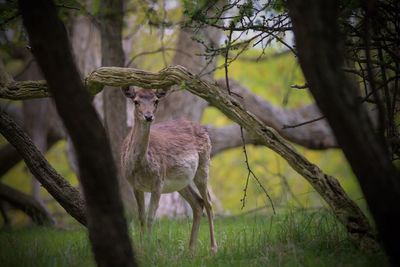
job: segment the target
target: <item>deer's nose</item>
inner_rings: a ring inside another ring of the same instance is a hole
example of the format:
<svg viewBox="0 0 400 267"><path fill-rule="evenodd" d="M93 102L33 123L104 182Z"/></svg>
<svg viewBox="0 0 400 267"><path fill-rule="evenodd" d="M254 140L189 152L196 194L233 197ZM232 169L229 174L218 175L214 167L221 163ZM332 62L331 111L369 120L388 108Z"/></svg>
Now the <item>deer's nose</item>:
<svg viewBox="0 0 400 267"><path fill-rule="evenodd" d="M144 117L146 121L151 122L154 120L154 116L151 114L145 114Z"/></svg>

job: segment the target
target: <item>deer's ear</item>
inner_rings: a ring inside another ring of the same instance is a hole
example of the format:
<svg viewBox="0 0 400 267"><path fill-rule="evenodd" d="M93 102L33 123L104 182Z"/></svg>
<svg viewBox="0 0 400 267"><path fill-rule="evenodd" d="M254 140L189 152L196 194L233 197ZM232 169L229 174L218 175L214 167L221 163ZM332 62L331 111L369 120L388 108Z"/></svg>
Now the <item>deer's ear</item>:
<svg viewBox="0 0 400 267"><path fill-rule="evenodd" d="M155 95L156 93L157 98L161 98L165 96L167 93L167 91L163 89L159 89L161 90L156 90Z"/></svg>
<svg viewBox="0 0 400 267"><path fill-rule="evenodd" d="M127 98L134 98L136 95L135 88L131 86L129 86L121 88L122 91Z"/></svg>

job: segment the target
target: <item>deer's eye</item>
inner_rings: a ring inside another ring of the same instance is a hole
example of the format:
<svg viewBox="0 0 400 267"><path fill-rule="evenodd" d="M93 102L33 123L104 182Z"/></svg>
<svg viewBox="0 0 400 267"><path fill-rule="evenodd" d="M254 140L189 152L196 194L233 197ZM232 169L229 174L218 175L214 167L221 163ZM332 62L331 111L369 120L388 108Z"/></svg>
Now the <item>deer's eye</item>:
<svg viewBox="0 0 400 267"><path fill-rule="evenodd" d="M133 101L136 107L137 106L139 105L139 101L135 100Z"/></svg>
<svg viewBox="0 0 400 267"><path fill-rule="evenodd" d="M159 101L157 98L154 103L156 104L154 105L158 105Z"/></svg>

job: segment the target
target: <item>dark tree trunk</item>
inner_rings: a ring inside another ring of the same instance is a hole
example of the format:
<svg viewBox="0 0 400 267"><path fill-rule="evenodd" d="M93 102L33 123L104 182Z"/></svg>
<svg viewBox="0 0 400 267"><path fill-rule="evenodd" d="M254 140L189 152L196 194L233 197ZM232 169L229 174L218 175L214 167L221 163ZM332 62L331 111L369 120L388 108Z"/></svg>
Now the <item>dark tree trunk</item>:
<svg viewBox="0 0 400 267"><path fill-rule="evenodd" d="M136 210L135 199L131 187L126 179L120 174L120 151L123 140L128 132L126 109L126 99L123 95L120 90L103 90L103 97L104 125L109 138L113 157L117 167L118 175L118 181L125 209L126 215L130 218L134 216ZM123 9L123 0L102 0L100 6L100 21L101 43L102 66L124 67L125 59L122 43Z"/></svg>
<svg viewBox="0 0 400 267"><path fill-rule="evenodd" d="M344 63L341 38L337 24L338 10L338 2L332 0L322 1L316 0L312 1L290 0L289 5L289 12L292 19L300 63L304 74L319 107L331 125L338 142L358 179L371 212L374 218L384 246L394 265L400 265L400 247L398 243L400 236L400 205L400 175L390 160L389 155L382 141L376 134L365 107L359 100L357 90L348 79L342 69Z"/></svg>
<svg viewBox="0 0 400 267"><path fill-rule="evenodd" d="M82 186L85 195L89 234L95 258L98 266L136 266L133 256L133 252L128 234L127 225L123 215L123 209L119 191L115 165L104 129L94 109L91 105L90 97L83 85L71 53L69 42L65 28L58 16L53 2L44 0L38 1L20 0L19 5L23 20L29 36L33 52L44 74L55 100L58 111L73 141L78 158Z"/></svg>
<svg viewBox="0 0 400 267"><path fill-rule="evenodd" d="M12 188L4 184L0 183L0 199L7 201L9 203L16 208L21 210L27 214L32 220L34 222L39 225L50 225L54 224L54 222L50 215L42 204L33 198L26 194Z"/></svg>

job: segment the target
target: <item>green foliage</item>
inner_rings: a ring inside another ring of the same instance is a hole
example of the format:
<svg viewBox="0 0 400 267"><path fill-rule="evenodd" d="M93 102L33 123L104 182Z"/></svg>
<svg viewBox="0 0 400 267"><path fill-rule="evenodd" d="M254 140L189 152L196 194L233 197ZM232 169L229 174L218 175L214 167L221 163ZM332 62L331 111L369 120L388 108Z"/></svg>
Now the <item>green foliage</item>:
<svg viewBox="0 0 400 267"><path fill-rule="evenodd" d="M348 238L345 230L330 213L323 210L317 210L312 212L292 211L276 216L269 216L251 215L216 219L216 236L220 251L215 255L211 254L209 248L209 239L206 220L202 220L199 242L197 251L192 255L187 249L191 223L190 219L156 221L153 233L140 239L138 229L131 229L136 256L141 266L319 266L388 266L387 260L381 252L373 254L363 253L353 246ZM4 267L16 266L42 266L94 266L86 232L82 228L69 231L45 228L32 228L19 230L0 230L0 261Z"/></svg>
<svg viewBox="0 0 400 267"><path fill-rule="evenodd" d="M245 17L245 16L249 17L253 16L254 12L253 1L248 1L241 5L237 5L239 9L239 13L240 17Z"/></svg>
<svg viewBox="0 0 400 267"><path fill-rule="evenodd" d="M14 1L7 1L0 3L0 22L1 28L5 28L6 25L11 21L15 19L18 15L18 5L16 0L12 0Z"/></svg>
<svg viewBox="0 0 400 267"><path fill-rule="evenodd" d="M203 21L207 20L207 15L206 8L211 5L215 3L215 1L211 1L203 0L199 1L187 0L183 0L184 14L192 21Z"/></svg>

